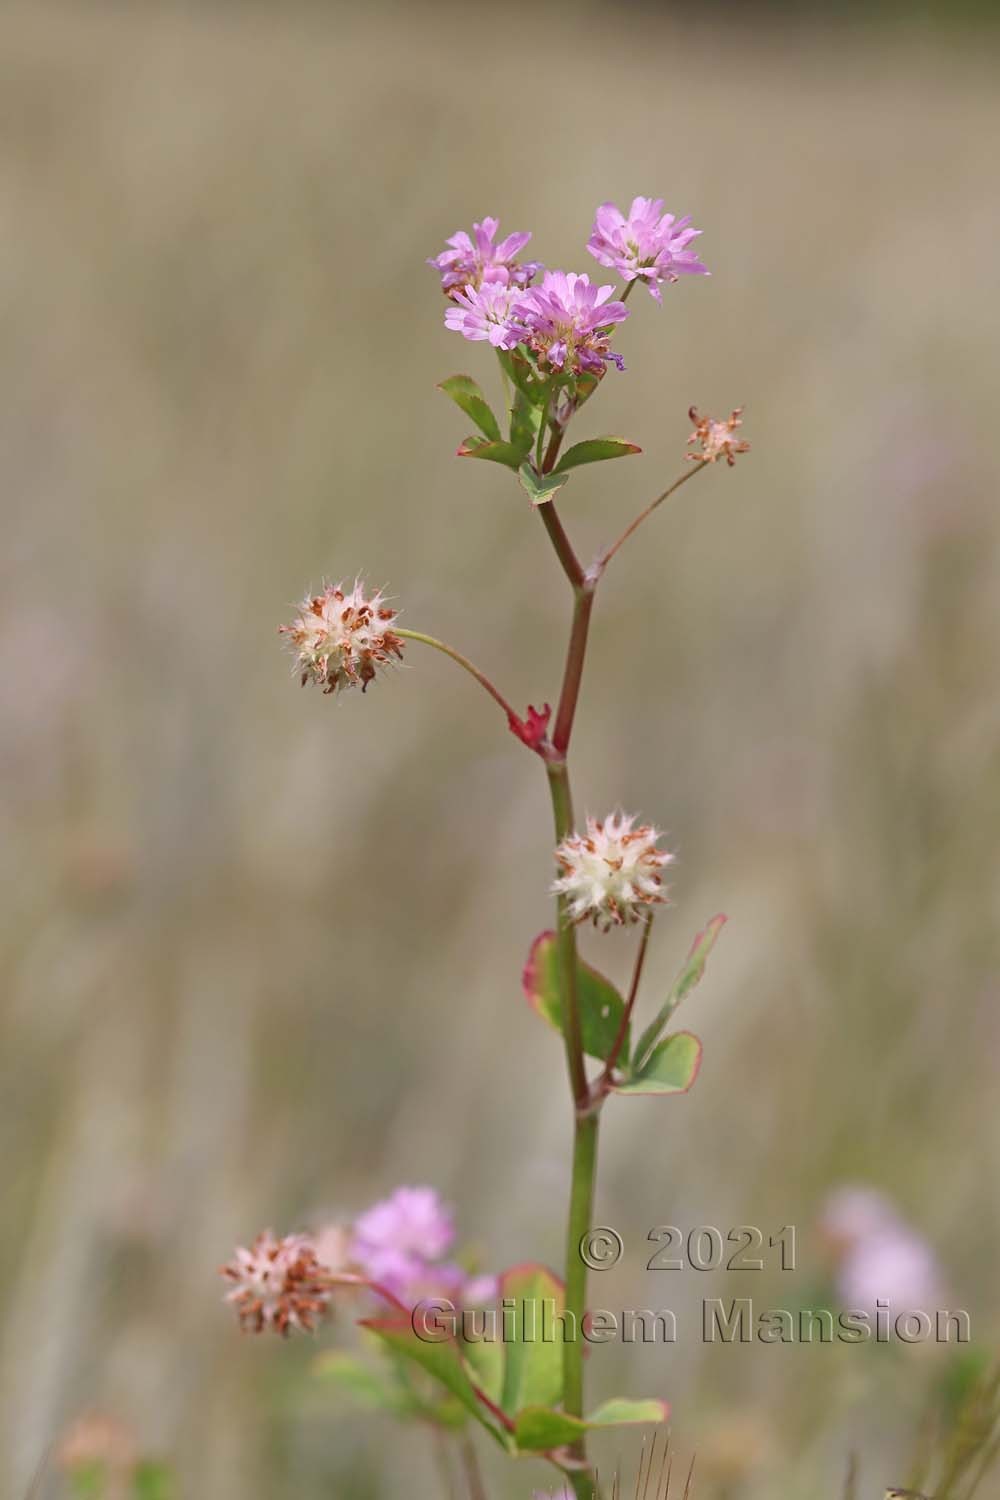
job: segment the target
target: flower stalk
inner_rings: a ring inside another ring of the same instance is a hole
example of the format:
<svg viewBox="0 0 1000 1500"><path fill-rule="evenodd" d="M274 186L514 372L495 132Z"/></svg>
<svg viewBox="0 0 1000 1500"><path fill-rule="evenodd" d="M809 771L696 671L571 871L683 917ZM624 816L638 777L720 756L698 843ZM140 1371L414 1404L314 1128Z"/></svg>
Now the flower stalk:
<svg viewBox="0 0 1000 1500"><path fill-rule="evenodd" d="M545 764L554 828L556 928L537 937L524 972L524 990L536 1011L562 1034L573 1121L563 1280L529 1261L495 1277L476 1276L449 1254L454 1236L450 1214L431 1188L401 1188L357 1219L349 1232L333 1225L327 1235L261 1236L224 1271L241 1323L254 1331L308 1329L325 1314L336 1286L363 1288L389 1305L392 1317L365 1321L400 1378L386 1393L386 1409L434 1422L434 1405L409 1406L414 1363L444 1387L453 1419L455 1402L509 1453L532 1452L553 1462L579 1500L598 1500L599 1486L587 1458L583 1347L589 1281L585 1244L593 1223L601 1108L612 1093L685 1093L697 1074L701 1043L688 1032L660 1039L670 1014L697 981L724 917L714 918L699 935L669 999L635 1046L630 1038L656 906L667 901L662 872L672 859L655 827L621 811L575 823L569 755L581 694L597 587L610 561L654 512L698 471L746 451L739 407L723 422L692 410L691 462L585 570L553 499L579 465L639 454L640 448L623 437L586 438L560 458L569 426L611 370L626 368L611 342L634 309L625 305L640 282L656 304L680 277L709 274L690 245L700 235L689 220L664 212L662 199L635 198L627 216L609 202L598 207L587 250L624 283L622 290L520 258L531 236L520 230L498 241L499 221L489 217L454 235L430 264L440 273L447 330L497 351L509 428L506 432L478 384L468 375L454 375L439 386L476 426L458 456L506 465L536 508L571 593L572 611L554 720L549 702L519 715L494 681L454 647L424 632L400 628L384 594L338 584L302 600L294 623L283 627L301 679L331 694L369 686L415 642L443 654L474 679L506 716L510 731ZM506 1309L521 1300L522 1348L509 1361L504 1350L501 1381L485 1380L468 1351L471 1339L453 1330L424 1344L414 1319L425 1297L461 1310L496 1301L499 1292ZM521 1380L534 1355L526 1335L527 1298L548 1299L551 1292L565 1301L561 1372L537 1364L532 1378L547 1391L546 1404L526 1399ZM627 999L578 955L577 927L588 920L600 931L641 924ZM669 1412L665 1402L616 1399L616 1422L663 1422ZM458 1450L471 1500L486 1500L475 1452L463 1431ZM591 1080L587 1057L602 1065ZM593 1422L607 1425L607 1407Z"/></svg>

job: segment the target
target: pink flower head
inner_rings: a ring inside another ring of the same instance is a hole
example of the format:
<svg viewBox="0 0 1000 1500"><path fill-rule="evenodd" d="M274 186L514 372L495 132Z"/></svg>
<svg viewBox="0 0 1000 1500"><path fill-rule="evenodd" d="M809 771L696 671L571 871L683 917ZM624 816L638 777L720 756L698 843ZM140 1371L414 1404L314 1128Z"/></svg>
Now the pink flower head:
<svg viewBox="0 0 1000 1500"><path fill-rule="evenodd" d="M690 227L690 216L677 219L671 214L663 212L663 200L635 197L626 219L614 203L604 203L598 208L587 248L600 264L618 271L628 283L642 278L653 298L661 302L660 282L676 282L682 274L710 274L694 252L687 247L702 231Z"/></svg>
<svg viewBox="0 0 1000 1500"><path fill-rule="evenodd" d="M892 1200L874 1188L851 1185L839 1188L827 1197L818 1225L835 1262L837 1290L844 1306L874 1313L879 1300L888 1303L894 1315L917 1310L933 1312L945 1296L943 1272L934 1251L926 1239L902 1218Z"/></svg>
<svg viewBox="0 0 1000 1500"><path fill-rule="evenodd" d="M931 1313L943 1302L943 1278L933 1250L921 1236L906 1225L890 1227L862 1240L848 1253L838 1271L837 1282L839 1294L845 1307L874 1313L879 1300L886 1302L895 1315L918 1310Z"/></svg>
<svg viewBox="0 0 1000 1500"><path fill-rule="evenodd" d="M540 286L527 289L517 304L518 313L528 329L527 340L541 362L556 370L576 374L583 371L600 376L610 360L623 370L623 359L609 349L610 329L628 317L628 310L622 302L609 300L615 291L612 285L597 287L585 274L547 271Z"/></svg>
<svg viewBox="0 0 1000 1500"><path fill-rule="evenodd" d="M498 219L487 217L480 223L474 223L472 236L460 229L447 240L447 248L427 262L441 273L442 288L446 294L453 297L457 289L478 288L484 283L495 282L520 287L526 287L540 268L539 262L517 262L516 257L532 237L528 232L517 232L509 235L497 245L495 239L499 226Z"/></svg>
<svg viewBox="0 0 1000 1500"><path fill-rule="evenodd" d="M459 1308L482 1305L495 1299L498 1287L497 1278L489 1275L470 1275L465 1268L455 1262L426 1263L414 1258L410 1265L398 1267L397 1272L382 1283L392 1291L405 1306L412 1308L421 1302L437 1298L447 1299Z"/></svg>
<svg viewBox="0 0 1000 1500"><path fill-rule="evenodd" d="M388 1198L378 1202L359 1217L354 1226L355 1254L391 1251L433 1260L445 1255L454 1243L455 1233L451 1212L445 1207L436 1191L429 1187L404 1187L399 1188Z"/></svg>
<svg viewBox="0 0 1000 1500"><path fill-rule="evenodd" d="M365 1277L409 1307L431 1297L443 1297L462 1307L489 1301L496 1295L496 1278L469 1274L461 1265L443 1259L454 1243L455 1234L451 1213L442 1203L437 1193L429 1187L402 1187L367 1211L356 1220L350 1255Z"/></svg>
<svg viewBox="0 0 1000 1500"><path fill-rule="evenodd" d="M503 281L485 281L480 287L468 286L454 292L445 314L445 326L472 341L489 341L493 347L505 350L511 350L526 337L526 331L517 313L517 304L522 289Z"/></svg>

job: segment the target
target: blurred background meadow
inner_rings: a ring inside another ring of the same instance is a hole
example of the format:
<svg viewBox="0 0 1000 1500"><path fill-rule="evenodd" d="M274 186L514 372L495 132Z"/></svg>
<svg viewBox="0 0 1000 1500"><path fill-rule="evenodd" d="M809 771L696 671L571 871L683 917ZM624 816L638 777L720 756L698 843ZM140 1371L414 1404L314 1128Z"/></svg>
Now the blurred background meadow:
<svg viewBox="0 0 1000 1500"><path fill-rule="evenodd" d="M605 1114L597 1220L621 1231L627 1253L594 1287L601 1307L672 1307L679 1343L594 1350L590 1391L667 1396L679 1455L698 1454L699 1494L714 1500L814 1500L838 1494L850 1453L859 1458L858 1500L899 1482L954 1350L702 1344L698 1308L706 1295L791 1307L831 1296L823 1204L844 1183L877 1187L930 1248L982 1351L996 1343L1000 1176L997 808L1000 803L998 401L997 37L979 11L793 14L789 9L577 6L15 3L0 12L0 441L3 458L0 1009L0 1494L22 1497L48 1448L84 1411L107 1413L176 1470L178 1496L247 1500L442 1496L426 1435L355 1411L312 1372L350 1326L310 1342L241 1338L221 1301L217 1266L265 1224L282 1231L351 1215L402 1181L436 1185L488 1267L561 1257L569 1127L561 1049L520 998L521 961L548 914L550 827L544 778L473 685L441 658L412 647L404 671L341 703L298 689L275 629L309 586L360 572L397 595L407 626L443 636L495 674L516 704L555 697L567 619L564 584L529 504L501 467L455 460L466 424L433 385L460 368L491 381L488 356L444 330L438 279L423 263L455 228L494 212L548 264L595 271L583 249L596 203L650 193L695 220L712 277L668 288L661 311L640 292L619 342L627 361L578 421L580 433L625 432L645 456L573 476L560 510L587 557L681 469L691 403L720 415L742 403L752 454L687 486L610 570L599 599L575 747L577 801L597 813L621 801L667 828L678 857L672 911L656 925L646 994L658 999L698 927L718 909L731 920L685 1018L706 1041L698 1086L684 1099L617 1101ZM664 1224L798 1226L796 1273L647 1272L648 1229ZM527 1496L547 1471L485 1458L493 1497ZM587 955L621 979L629 945L587 939ZM637 1442L598 1447L602 1462L635 1465ZM50 1463L35 1494L62 1494Z"/></svg>

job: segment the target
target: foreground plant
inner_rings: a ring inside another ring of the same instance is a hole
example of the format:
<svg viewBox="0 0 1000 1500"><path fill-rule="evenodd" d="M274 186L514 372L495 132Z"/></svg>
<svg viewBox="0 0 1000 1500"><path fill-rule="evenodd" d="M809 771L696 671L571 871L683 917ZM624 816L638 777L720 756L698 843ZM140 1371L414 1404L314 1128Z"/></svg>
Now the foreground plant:
<svg viewBox="0 0 1000 1500"><path fill-rule="evenodd" d="M518 232L498 241L498 222L490 217L455 235L430 263L441 275L447 329L495 351L504 395L502 423L475 379L455 374L439 387L475 425L457 455L508 467L538 515L572 595L572 618L555 713L549 702L520 714L490 678L451 645L398 624L398 612L360 581L331 585L304 600L293 623L283 627L301 680L334 695L369 686L416 642L445 654L479 683L503 713L512 735L542 763L553 811L556 926L534 940L524 972L523 991L537 1014L562 1036L574 1121L564 1278L530 1262L485 1281L451 1260L451 1221L429 1189L405 1189L331 1236L262 1236L225 1268L231 1300L245 1329L310 1329L352 1285L367 1303L362 1325L388 1356L384 1369L334 1355L323 1366L374 1405L448 1429L475 1421L510 1455L535 1454L550 1460L576 1497L593 1497L597 1482L585 1449L590 1430L666 1420L666 1401L616 1398L587 1409L583 1359L588 1267L580 1250L592 1225L600 1115L610 1096L683 1094L696 1080L701 1044L690 1032L666 1032L674 1011L697 982L725 919L718 915L697 935L672 989L638 1037L633 1034L641 979L656 912L668 903L665 873L673 858L657 829L622 809L576 821L568 765L597 589L608 566L640 526L696 472L745 452L739 409L721 421L689 411L695 426L683 470L585 567L559 515L555 498L579 467L637 455L640 447L621 436L590 436L565 446L570 426L612 367L624 371L624 356L613 346L629 316L628 297L640 282L657 302L680 277L708 274L690 246L701 231L663 211L663 201L636 197L627 216L610 203L599 207L587 248L600 265L623 279L621 288L520 258L531 236ZM582 923L637 931L633 972L626 995L577 956L577 929ZM500 1337L456 1314L499 1297L505 1315ZM472 1450L464 1446L470 1493L482 1495ZM547 1314L559 1338L530 1336ZM428 1297L438 1321L426 1322Z"/></svg>
<svg viewBox="0 0 1000 1500"><path fill-rule="evenodd" d="M79 1417L63 1433L53 1452L54 1467L64 1476L70 1500L172 1500L174 1489L171 1473L163 1464L141 1457L134 1434L124 1423L107 1414L92 1412ZM45 1460L25 1499L32 1500L40 1494L45 1481Z"/></svg>

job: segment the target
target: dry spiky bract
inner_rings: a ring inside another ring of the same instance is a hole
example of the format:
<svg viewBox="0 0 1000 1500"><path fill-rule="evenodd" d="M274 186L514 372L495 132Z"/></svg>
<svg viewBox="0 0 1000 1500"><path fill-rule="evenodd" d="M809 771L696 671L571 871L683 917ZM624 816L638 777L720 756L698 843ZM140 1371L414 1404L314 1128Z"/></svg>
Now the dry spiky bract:
<svg viewBox="0 0 1000 1500"><path fill-rule="evenodd" d="M690 407L689 416L695 426L688 440L688 445L699 444L702 451L685 455L692 461L713 463L722 457L730 467L735 463L736 455L750 451L750 444L736 437L736 432L742 424L742 407L734 409L728 418L720 421L708 416L702 417L695 407Z"/></svg>

